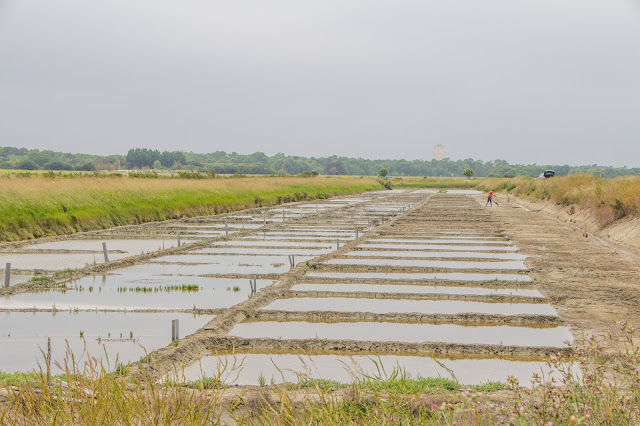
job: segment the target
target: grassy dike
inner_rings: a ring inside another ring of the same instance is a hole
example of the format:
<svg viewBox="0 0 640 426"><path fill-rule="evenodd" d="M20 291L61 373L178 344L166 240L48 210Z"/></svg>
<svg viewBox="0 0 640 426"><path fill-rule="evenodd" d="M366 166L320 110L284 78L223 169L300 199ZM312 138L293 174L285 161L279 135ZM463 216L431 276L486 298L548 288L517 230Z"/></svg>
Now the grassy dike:
<svg viewBox="0 0 640 426"><path fill-rule="evenodd" d="M602 178L589 174L582 174L546 179L537 179L525 177L507 178L489 178L479 180L476 189L487 192L491 189L507 192L534 201L542 201L549 200L558 205L565 206L575 205L593 211L599 226L604 227L624 217L640 217L640 176L626 176L615 178Z"/></svg>
<svg viewBox="0 0 640 426"><path fill-rule="evenodd" d="M280 203L358 193L383 188L374 178L341 177L257 177L198 179L142 179L127 177L85 177L65 178L43 175L33 175L23 178L0 178L0 241L14 241L86 231L184 217L215 214Z"/></svg>

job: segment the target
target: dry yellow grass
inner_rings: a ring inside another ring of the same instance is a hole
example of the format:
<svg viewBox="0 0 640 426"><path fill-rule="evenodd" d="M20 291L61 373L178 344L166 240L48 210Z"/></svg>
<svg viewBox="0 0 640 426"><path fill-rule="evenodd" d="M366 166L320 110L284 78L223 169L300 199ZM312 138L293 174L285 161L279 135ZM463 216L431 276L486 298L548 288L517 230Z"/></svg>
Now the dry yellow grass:
<svg viewBox="0 0 640 426"><path fill-rule="evenodd" d="M581 174L547 179L519 178L494 178L482 180L476 189L488 191L490 189L505 190L516 195L538 200L550 200L557 204L566 206L575 205L592 210L600 226L604 227L624 217L640 216L640 176L626 176L615 178L602 178L589 174Z"/></svg>
<svg viewBox="0 0 640 426"><path fill-rule="evenodd" d="M319 177L313 178L283 177L253 177L222 179L140 179L124 177L78 177L70 179L35 176L27 178L0 178L0 240L10 241L112 227L187 216L214 214L263 205L270 205L285 201L294 201L309 198L322 198L379 189L380 185L372 178Z"/></svg>

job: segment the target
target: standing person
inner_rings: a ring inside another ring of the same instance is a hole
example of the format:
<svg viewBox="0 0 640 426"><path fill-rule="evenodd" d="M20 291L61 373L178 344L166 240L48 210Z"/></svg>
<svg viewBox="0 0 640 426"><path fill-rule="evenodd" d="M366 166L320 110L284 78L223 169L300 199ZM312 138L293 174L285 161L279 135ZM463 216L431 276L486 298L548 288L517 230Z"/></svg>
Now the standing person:
<svg viewBox="0 0 640 426"><path fill-rule="evenodd" d="M492 199L494 191L495 190L490 190L490 192L488 194L487 202L485 206L490 205L492 206Z"/></svg>

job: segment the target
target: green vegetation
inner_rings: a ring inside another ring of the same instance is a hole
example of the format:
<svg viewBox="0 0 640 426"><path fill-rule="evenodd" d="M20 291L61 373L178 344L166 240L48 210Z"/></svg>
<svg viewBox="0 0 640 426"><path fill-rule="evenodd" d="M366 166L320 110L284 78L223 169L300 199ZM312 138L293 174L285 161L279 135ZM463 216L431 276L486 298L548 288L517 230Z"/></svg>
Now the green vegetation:
<svg viewBox="0 0 640 426"><path fill-rule="evenodd" d="M549 200L559 205L566 206L574 205L592 210L600 226L604 227L623 217L640 217L640 177L632 176L620 177L612 179L598 177L587 174L543 179L520 178L506 179L485 179L480 181L476 189L487 191L491 189L500 190L537 201Z"/></svg>
<svg viewBox="0 0 640 426"><path fill-rule="evenodd" d="M139 286L133 287L121 286L117 287L117 292L122 293L128 292L139 293L147 293L170 292L197 292L201 289L198 285L192 284L186 285L180 285L158 286ZM83 291L82 287L78 288L75 290Z"/></svg>
<svg viewBox="0 0 640 426"><path fill-rule="evenodd" d="M334 156L326 157L312 157L288 156L281 153L271 156L259 152L245 155L220 151L206 154L187 152L161 152L149 149L131 148L126 155L99 156L95 155L63 153L50 151L29 150L25 148L0 147L0 169L62 171L85 171L153 170L153 172L134 173L136 177L156 178L165 171L180 173L182 178L208 178L220 174L241 176L243 174L312 176L317 175L353 175L376 176L384 169L389 172L380 176L443 176L463 176L464 169L472 169L477 176L500 177L528 176L535 177L547 169L554 169L559 176L580 173L590 173L606 177L612 177L640 173L640 168L629 169L597 166L535 165L510 164L503 160L483 161L470 159L458 160L374 160Z"/></svg>
<svg viewBox="0 0 640 426"><path fill-rule="evenodd" d="M406 178L396 177L390 180L390 181L393 188L402 188L411 189L424 188L447 189L471 189L475 187L477 183L477 180L469 181L463 178L432 178L427 177L419 178Z"/></svg>
<svg viewBox="0 0 640 426"><path fill-rule="evenodd" d="M260 178L188 180L184 179L144 179L93 177L62 179L34 176L28 179L13 178L3 179L0 188L0 241L12 241L127 225L190 216L214 214L239 210L256 206L256 199L260 200L260 205L272 205L277 203L335 196L356 193L380 188L374 179L334 177L330 178L264 177Z"/></svg>
<svg viewBox="0 0 640 426"><path fill-rule="evenodd" d="M462 173L462 175L468 178L475 176L475 172L474 170L470 168L466 168Z"/></svg>

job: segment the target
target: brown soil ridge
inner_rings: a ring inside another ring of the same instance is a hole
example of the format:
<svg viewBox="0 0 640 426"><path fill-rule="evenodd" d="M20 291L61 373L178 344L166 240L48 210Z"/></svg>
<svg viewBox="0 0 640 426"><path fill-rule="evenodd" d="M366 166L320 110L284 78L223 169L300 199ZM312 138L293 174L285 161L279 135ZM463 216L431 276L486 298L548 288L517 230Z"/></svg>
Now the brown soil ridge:
<svg viewBox="0 0 640 426"><path fill-rule="evenodd" d="M206 339L205 345L220 350L237 349L241 350L266 348L280 351L284 350L292 352L300 351L331 352L341 352L345 351L352 354L370 353L375 354L395 354L399 353L412 354L441 355L486 355L494 357L529 358L535 357L546 358L553 355L570 353L570 348L522 346L479 344L468 344L437 342L425 342L415 343L384 341L366 341L315 339L282 339L226 337L213 337Z"/></svg>
<svg viewBox="0 0 640 426"><path fill-rule="evenodd" d="M265 321L292 322L297 321L314 323L367 322L411 323L420 324L453 324L474 326L487 325L508 325L532 328L551 328L564 325L563 321L559 317L551 315L524 314L512 315L471 313L457 314L394 313L387 313L383 314L367 312L314 311L295 311L267 310L263 309L246 313L246 319L242 322Z"/></svg>
<svg viewBox="0 0 640 426"><path fill-rule="evenodd" d="M488 303L521 303L544 304L549 303L547 299L539 297L517 295L517 296L503 294L487 295L461 294L425 293L417 293L365 292L315 291L312 290L308 291L290 291L282 295L281 298L325 298L332 297L373 299L416 300L440 300L463 301L468 301Z"/></svg>

